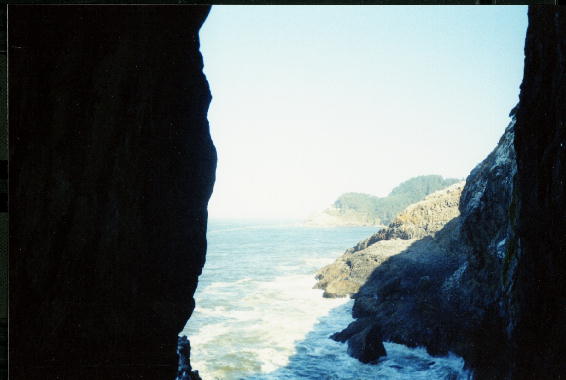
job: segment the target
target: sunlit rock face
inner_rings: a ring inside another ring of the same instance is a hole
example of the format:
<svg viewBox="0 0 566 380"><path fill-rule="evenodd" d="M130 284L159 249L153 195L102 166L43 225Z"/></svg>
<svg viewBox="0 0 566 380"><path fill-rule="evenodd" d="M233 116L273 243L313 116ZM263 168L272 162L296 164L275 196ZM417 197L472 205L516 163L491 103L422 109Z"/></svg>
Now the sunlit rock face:
<svg viewBox="0 0 566 380"><path fill-rule="evenodd" d="M198 32L210 7L129 6L13 6L9 8L10 102L10 366L12 379L111 379L174 379L177 371L177 336L194 310L193 294L205 259L207 203L213 187L216 156L206 117L211 93L202 71L203 63L199 48Z"/></svg>
<svg viewBox="0 0 566 380"><path fill-rule="evenodd" d="M347 296L357 293L362 285L366 283L376 268L387 262L394 256L412 251L416 257L420 247L425 249L425 255L431 257L428 253L432 246L416 242L425 237L432 237L448 223L459 215L459 201L464 185L463 181L442 190L437 191L429 195L423 200L409 206L395 217L391 224L348 250L333 263L322 268L316 273L317 282L316 287L324 290L324 296L330 298Z"/></svg>

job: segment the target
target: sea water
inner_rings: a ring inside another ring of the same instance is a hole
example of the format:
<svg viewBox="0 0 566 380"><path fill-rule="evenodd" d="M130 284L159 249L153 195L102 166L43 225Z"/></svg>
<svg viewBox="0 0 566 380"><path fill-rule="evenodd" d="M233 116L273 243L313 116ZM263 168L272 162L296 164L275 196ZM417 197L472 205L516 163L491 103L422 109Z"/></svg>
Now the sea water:
<svg viewBox="0 0 566 380"><path fill-rule="evenodd" d="M464 369L464 360L454 355L443 357L430 357L423 348L412 349L402 345L385 342L387 356L374 365L361 363L347 354L347 344L328 339L330 335L345 328L353 320L351 316L352 299L323 299L321 290L313 289L315 272L341 255L343 251L376 231L371 227L304 227L294 221L246 221L210 220L207 233L208 243L207 260L195 295L196 307L193 315L180 335L188 335L192 345L191 360L193 368L199 371L204 380L229 380L314 379L318 380L409 379L469 379L469 374Z"/></svg>

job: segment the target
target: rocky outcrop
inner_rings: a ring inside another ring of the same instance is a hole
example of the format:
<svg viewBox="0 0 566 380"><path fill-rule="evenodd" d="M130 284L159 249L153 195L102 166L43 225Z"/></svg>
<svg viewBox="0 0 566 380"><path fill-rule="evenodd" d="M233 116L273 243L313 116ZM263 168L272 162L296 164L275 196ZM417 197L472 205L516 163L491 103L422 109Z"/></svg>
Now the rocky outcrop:
<svg viewBox="0 0 566 380"><path fill-rule="evenodd" d="M330 337L339 342L348 342L348 354L364 363L375 363L381 357L386 356L386 351L383 343L381 331L379 326L375 324L367 323L363 320L354 322L345 330L339 333L334 334Z"/></svg>
<svg viewBox="0 0 566 380"><path fill-rule="evenodd" d="M507 268L505 253L512 248L514 241L508 237L512 227L508 217L513 211L514 178L517 170L515 157L514 142L516 120L512 110L512 120L494 151L471 172L467 180L467 185L462 193L460 205L461 217L461 229L454 239L464 259L457 270L448 277L437 291L442 304L441 311L452 318L445 323L446 330L452 336L446 336L446 348L464 356L468 365L478 371L482 371L480 378L502 378L500 363L505 361L505 344L501 304L505 298L502 284Z"/></svg>
<svg viewBox="0 0 566 380"><path fill-rule="evenodd" d="M363 250L352 253L345 253L333 263L321 268L316 275L317 282L315 287L324 290L323 296L328 298L343 297L356 293L362 285L366 282L373 270L385 261L392 256L396 255L410 247L414 240L407 240L395 239L381 241Z"/></svg>
<svg viewBox="0 0 566 380"><path fill-rule="evenodd" d="M176 380L203 380L200 376L198 371L193 371L190 362L190 354L191 348L189 339L185 336L180 336L178 339L178 345L177 352L179 359L179 364L178 369L177 376Z"/></svg>
<svg viewBox="0 0 566 380"><path fill-rule="evenodd" d="M211 96L203 72L198 33L210 7L130 6L10 6L9 42L10 151L10 379L173 379L177 373L177 337L194 309L193 294L205 259L207 203L213 187L216 156L206 117Z"/></svg>
<svg viewBox="0 0 566 380"><path fill-rule="evenodd" d="M365 249L375 243L383 240L400 239L418 239L427 236L432 236L438 231L443 228L446 223L459 215L459 209L460 195L466 182L462 181L427 196L423 201L410 205L397 216L387 228L380 230L376 233L368 238L360 242L355 246L347 250L348 254Z"/></svg>
<svg viewBox="0 0 566 380"><path fill-rule="evenodd" d="M341 297L356 293L363 284L365 284L372 272L390 258L403 252L415 252L421 249L425 249L423 258L426 258L430 244L437 244L431 241L426 244L419 243L415 244L419 238L434 236L447 223L459 215L458 205L464 182L460 182L442 190L438 191L428 196L423 200L407 207L404 211L399 214L389 226L349 249L336 261L318 271L316 276L317 282L316 287L324 290L324 297Z"/></svg>
<svg viewBox="0 0 566 380"><path fill-rule="evenodd" d="M445 354L450 350L477 364L491 353L492 347L479 349L470 345L489 324L495 324L493 305L502 295L493 289L499 285L492 276L503 267L504 238L509 231L508 214L513 192L513 177L516 171L513 143L515 121L513 119L494 151L469 174L465 185L460 183L430 196L423 201L409 207L388 227L346 252L344 256L353 262L352 257L365 266L376 247L392 241L404 241L406 247L377 262L372 267L354 297L353 315L357 320L355 329L362 330L378 326L384 339L412 346L425 346L431 354ZM358 278L347 273L341 281L351 281ZM501 336L491 335L492 340Z"/></svg>

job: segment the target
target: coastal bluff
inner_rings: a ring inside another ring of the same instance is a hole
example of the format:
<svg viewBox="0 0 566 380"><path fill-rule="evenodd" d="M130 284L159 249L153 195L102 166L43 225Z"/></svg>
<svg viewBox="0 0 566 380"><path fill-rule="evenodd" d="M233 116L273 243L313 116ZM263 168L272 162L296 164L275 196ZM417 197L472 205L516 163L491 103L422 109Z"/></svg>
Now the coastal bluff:
<svg viewBox="0 0 566 380"><path fill-rule="evenodd" d="M424 175L411 178L398 185L385 198L363 193L344 193L329 207L321 212L313 215L304 222L304 226L320 226L325 227L348 226L369 226L384 227L390 223L397 214L409 205L422 199L433 192L449 186L459 181L453 178L444 178L439 175Z"/></svg>

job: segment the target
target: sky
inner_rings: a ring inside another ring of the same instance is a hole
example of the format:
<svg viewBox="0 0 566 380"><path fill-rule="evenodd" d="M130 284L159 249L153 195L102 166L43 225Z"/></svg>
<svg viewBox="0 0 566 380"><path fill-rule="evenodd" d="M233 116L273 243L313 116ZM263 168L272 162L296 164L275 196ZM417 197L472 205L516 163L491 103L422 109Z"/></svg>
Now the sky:
<svg viewBox="0 0 566 380"><path fill-rule="evenodd" d="M219 154L214 191L208 206L211 218L285 218L302 219L331 205L340 194L354 191L385 197L397 184L417 175L436 174L463 179L495 147L509 121L508 113L517 103L523 71L527 6L218 6L213 7L200 32L204 68L213 96L208 115L213 140Z"/></svg>

